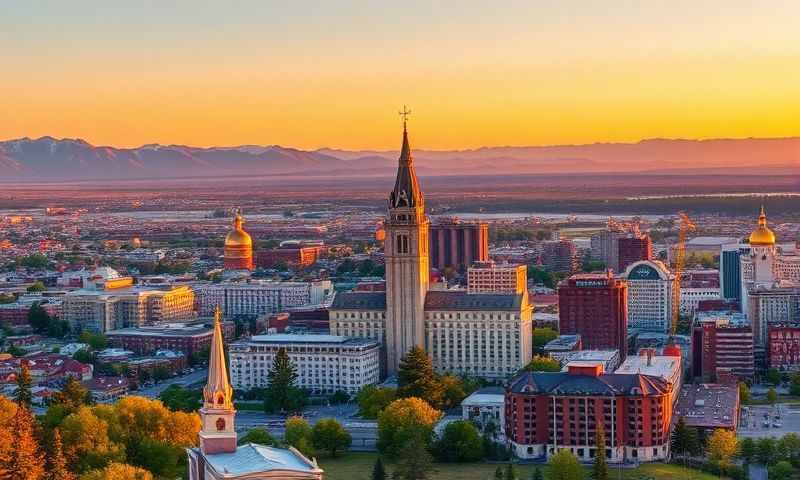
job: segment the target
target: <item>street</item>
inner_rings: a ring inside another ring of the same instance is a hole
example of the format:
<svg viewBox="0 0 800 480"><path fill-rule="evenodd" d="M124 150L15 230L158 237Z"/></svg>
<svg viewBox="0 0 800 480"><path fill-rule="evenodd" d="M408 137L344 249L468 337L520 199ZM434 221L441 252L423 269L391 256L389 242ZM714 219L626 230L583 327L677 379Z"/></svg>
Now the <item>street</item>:
<svg viewBox="0 0 800 480"><path fill-rule="evenodd" d="M800 431L800 410L796 405L786 404L778 404L774 405L757 405L744 407L742 410L738 434L741 437L757 438L762 437L781 437L787 433Z"/></svg>
<svg viewBox="0 0 800 480"><path fill-rule="evenodd" d="M195 372L166 380L156 384L152 387L140 389L130 394L151 398L157 398L162 391L172 385L178 385L186 387L203 382L207 379L208 371L206 368L200 368L195 370Z"/></svg>

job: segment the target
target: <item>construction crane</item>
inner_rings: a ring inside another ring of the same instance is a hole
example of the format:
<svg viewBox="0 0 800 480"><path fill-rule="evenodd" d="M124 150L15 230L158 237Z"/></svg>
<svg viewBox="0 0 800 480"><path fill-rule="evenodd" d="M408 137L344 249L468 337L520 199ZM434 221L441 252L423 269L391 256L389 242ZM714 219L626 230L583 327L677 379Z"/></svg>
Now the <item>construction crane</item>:
<svg viewBox="0 0 800 480"><path fill-rule="evenodd" d="M674 338L676 333L680 317L680 303L681 283L685 260L686 248L685 244L688 232L696 229L695 225L684 211L678 213L680 223L679 228L678 241L675 250L675 269L674 267L675 280L672 292L672 309L673 307L672 318L671 333Z"/></svg>

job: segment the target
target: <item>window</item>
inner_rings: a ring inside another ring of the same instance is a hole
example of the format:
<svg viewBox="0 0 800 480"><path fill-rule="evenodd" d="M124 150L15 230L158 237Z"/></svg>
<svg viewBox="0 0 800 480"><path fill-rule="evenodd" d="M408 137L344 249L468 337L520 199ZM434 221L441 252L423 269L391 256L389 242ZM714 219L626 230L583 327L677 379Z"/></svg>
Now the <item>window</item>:
<svg viewBox="0 0 800 480"><path fill-rule="evenodd" d="M402 234L397 235L397 239L396 243L397 243L396 249L397 253L404 254L409 254L409 242L408 235Z"/></svg>
<svg viewBox="0 0 800 480"><path fill-rule="evenodd" d="M226 429L225 428L226 423L224 419L225 418L218 418L216 422L216 427L218 431L222 431Z"/></svg>

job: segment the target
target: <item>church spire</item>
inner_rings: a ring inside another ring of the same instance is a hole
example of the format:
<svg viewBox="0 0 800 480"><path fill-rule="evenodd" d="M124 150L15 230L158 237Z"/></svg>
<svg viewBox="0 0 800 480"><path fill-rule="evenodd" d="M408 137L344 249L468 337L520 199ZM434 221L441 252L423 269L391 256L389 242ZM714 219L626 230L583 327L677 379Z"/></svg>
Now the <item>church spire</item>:
<svg viewBox="0 0 800 480"><path fill-rule="evenodd" d="M214 329L210 351L207 383L203 390L204 408L223 409L233 409L232 396L233 398L233 392L229 382L226 364L221 325L221 308L217 306L214 316Z"/></svg>
<svg viewBox="0 0 800 480"><path fill-rule="evenodd" d="M407 119L411 112L404 106L403 110L399 112L403 119L403 137L400 155L398 162L398 168L395 186L389 197L390 203L390 208L396 208L400 207L411 208L424 207L424 200L419 184L413 164L413 159L408 138Z"/></svg>

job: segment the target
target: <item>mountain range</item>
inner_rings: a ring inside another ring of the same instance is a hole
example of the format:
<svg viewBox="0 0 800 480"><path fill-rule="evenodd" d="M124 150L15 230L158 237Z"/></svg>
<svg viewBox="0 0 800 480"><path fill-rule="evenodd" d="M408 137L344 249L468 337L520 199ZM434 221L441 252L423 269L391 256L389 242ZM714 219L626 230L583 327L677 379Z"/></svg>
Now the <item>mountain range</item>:
<svg viewBox="0 0 800 480"><path fill-rule="evenodd" d="M267 146L250 145L203 148L180 145L147 144L137 148L120 148L93 145L81 139L61 139L42 137L37 139L23 138L0 142L0 181L57 181L112 180L237 176L374 176L393 175L398 151L352 151L327 148L309 151L273 145ZM498 174L654 173L683 175L700 174L753 174L800 175L800 137L768 139L712 139L708 140L648 139L633 143L604 143L523 147L486 147L469 150L412 150L420 176Z"/></svg>

